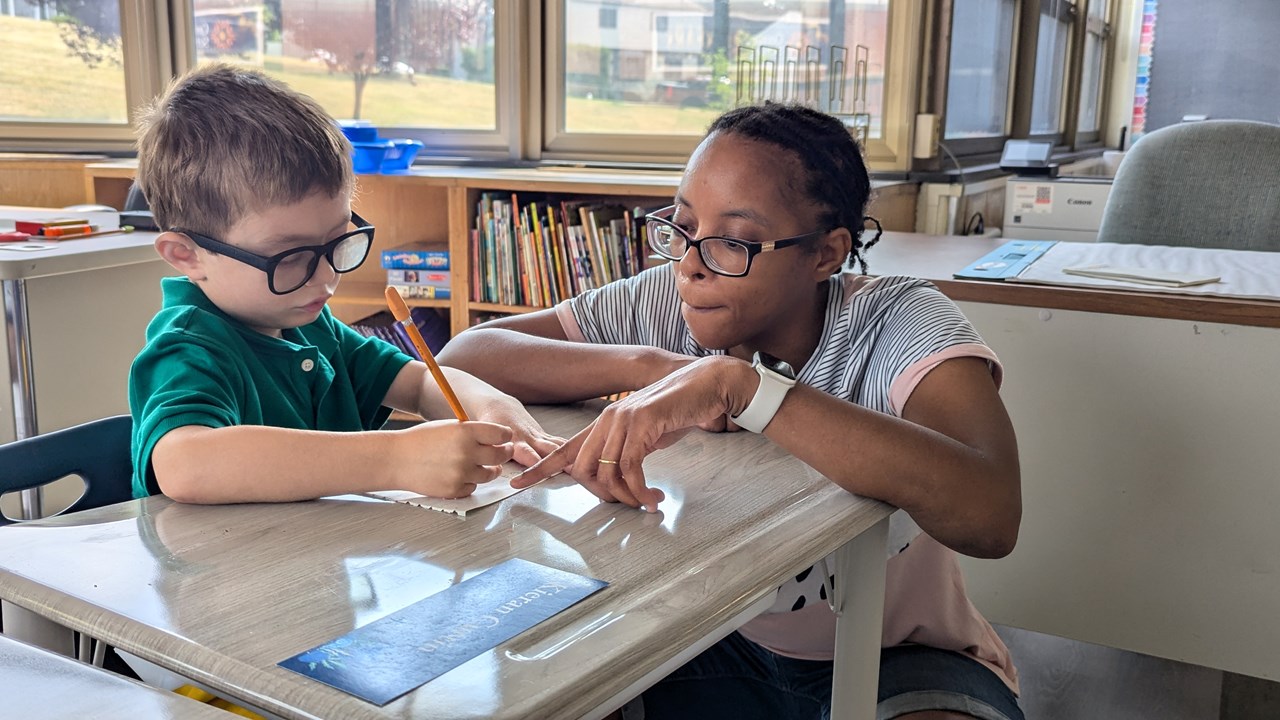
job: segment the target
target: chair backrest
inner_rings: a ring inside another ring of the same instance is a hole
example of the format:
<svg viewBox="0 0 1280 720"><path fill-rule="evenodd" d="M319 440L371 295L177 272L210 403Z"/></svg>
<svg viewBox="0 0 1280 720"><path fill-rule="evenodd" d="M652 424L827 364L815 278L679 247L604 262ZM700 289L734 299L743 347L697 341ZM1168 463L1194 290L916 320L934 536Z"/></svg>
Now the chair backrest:
<svg viewBox="0 0 1280 720"><path fill-rule="evenodd" d="M1118 169L1098 234L1102 242L1280 251L1280 125L1248 121L1220 120L1171 125L1144 136L1127 152Z"/></svg>
<svg viewBox="0 0 1280 720"><path fill-rule="evenodd" d="M127 414L93 421L61 430L0 445L0 492L5 493L36 488L72 474L80 476L86 485L84 494L64 512L74 512L129 500L132 496L131 479L132 472L131 443L132 421ZM0 515L0 526L13 521Z"/></svg>

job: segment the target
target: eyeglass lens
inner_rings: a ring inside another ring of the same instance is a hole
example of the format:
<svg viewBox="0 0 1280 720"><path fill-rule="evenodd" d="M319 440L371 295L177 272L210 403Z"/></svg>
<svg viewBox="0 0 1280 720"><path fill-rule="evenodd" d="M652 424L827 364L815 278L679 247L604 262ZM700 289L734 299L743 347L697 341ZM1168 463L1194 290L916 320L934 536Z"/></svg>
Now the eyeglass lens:
<svg viewBox="0 0 1280 720"><path fill-rule="evenodd" d="M343 238L326 253L321 248L302 248L281 258L275 266L270 279L274 292L282 294L298 289L311 279L315 272L322 254L326 254L329 262L337 273L345 273L354 270L363 263L371 244L371 238L367 232L355 232Z"/></svg>
<svg viewBox="0 0 1280 720"><path fill-rule="evenodd" d="M726 238L708 237L698 243L700 256L704 264L716 272L728 275L743 275L747 270L750 254L746 245ZM676 227L658 219L650 219L647 224L647 233L653 248L657 253L671 260L679 260L683 257L689 246L689 238L685 233Z"/></svg>

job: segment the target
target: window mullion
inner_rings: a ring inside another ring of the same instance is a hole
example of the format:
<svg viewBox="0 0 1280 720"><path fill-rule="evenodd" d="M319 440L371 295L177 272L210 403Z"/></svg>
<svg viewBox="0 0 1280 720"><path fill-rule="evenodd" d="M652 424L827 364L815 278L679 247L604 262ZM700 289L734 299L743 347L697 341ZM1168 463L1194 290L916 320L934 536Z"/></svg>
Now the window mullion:
<svg viewBox="0 0 1280 720"><path fill-rule="evenodd" d="M1017 44L1014 54L1015 61L1013 71L1015 76L1011 101L1012 109L1012 118L1009 130L1010 137L1024 138L1029 135L1032 121L1039 35L1039 19L1044 7L1054 0L1022 0L1019 4L1019 15L1017 31Z"/></svg>
<svg viewBox="0 0 1280 720"><path fill-rule="evenodd" d="M1067 69L1065 81L1067 89L1067 94L1064 100L1065 110L1065 121L1063 127L1064 142L1074 150L1078 144L1077 134L1079 125L1079 114L1081 105L1085 46L1087 30L1087 8L1082 6L1073 6Z"/></svg>

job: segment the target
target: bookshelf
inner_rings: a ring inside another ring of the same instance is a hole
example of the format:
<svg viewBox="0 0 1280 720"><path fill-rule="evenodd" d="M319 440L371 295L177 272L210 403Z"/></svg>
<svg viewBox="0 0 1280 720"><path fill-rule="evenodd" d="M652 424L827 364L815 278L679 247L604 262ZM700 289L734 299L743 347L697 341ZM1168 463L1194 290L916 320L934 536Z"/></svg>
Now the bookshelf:
<svg viewBox="0 0 1280 720"><path fill-rule="evenodd" d="M516 193L521 199L591 201L649 207L665 203L673 197L682 175L678 172L637 171L576 168L489 168L425 166L397 175L359 175L354 207L358 213L376 226L375 250L420 242L450 253L451 297L447 299L405 299L409 305L448 310L452 335L458 334L483 315L524 313L541 307L473 301L471 283L471 232L482 193ZM350 323L384 309L385 271L373 256L364 266L345 276L330 304L335 316ZM917 184L876 182L870 214L880 218L885 230L913 230ZM94 194L89 200L123 198L137 166L134 160L90 164L85 167L85 187Z"/></svg>

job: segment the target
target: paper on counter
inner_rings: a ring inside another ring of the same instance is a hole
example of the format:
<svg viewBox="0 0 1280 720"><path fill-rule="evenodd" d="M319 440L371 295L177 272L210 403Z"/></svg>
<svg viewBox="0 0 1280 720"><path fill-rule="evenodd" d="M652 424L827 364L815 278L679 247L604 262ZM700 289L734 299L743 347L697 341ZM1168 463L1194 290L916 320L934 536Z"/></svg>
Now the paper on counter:
<svg viewBox="0 0 1280 720"><path fill-rule="evenodd" d="M492 481L478 486L476 491L469 497L450 499L425 496L409 491L378 491L366 493L367 496L397 502L465 517L468 513L498 502L523 490L511 487L511 479L525 469L513 463L507 463L504 467L501 475Z"/></svg>
<svg viewBox="0 0 1280 720"><path fill-rule="evenodd" d="M1062 268L1063 273L1073 275L1103 279L1110 279L1168 287L1187 287L1219 282L1222 277L1214 275L1201 275L1150 268L1113 266L1104 264Z"/></svg>
<svg viewBox="0 0 1280 720"><path fill-rule="evenodd" d="M1280 302L1280 252L1233 250L1228 249L1130 244L1058 242L1034 263L1006 282L1031 283L1074 287L1118 289L1209 297L1245 298ZM1068 268L1076 269L1099 265L1122 269L1140 268L1149 275L1152 269L1197 278L1220 278L1219 281L1193 285L1172 286L1138 282L1129 278L1085 276L1066 272Z"/></svg>

